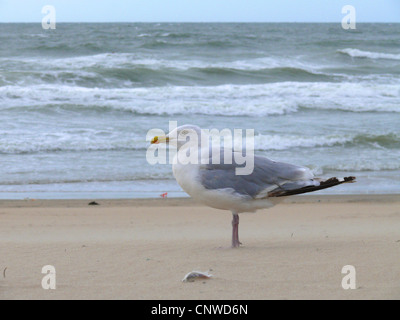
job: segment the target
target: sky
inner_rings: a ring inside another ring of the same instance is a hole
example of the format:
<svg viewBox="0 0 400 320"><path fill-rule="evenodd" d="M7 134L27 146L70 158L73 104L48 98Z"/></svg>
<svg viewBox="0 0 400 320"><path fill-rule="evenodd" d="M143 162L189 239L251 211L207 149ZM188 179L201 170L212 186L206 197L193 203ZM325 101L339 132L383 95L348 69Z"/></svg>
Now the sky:
<svg viewBox="0 0 400 320"><path fill-rule="evenodd" d="M342 14L342 6L351 5L356 9L356 22L400 22L400 0L0 0L0 22L41 22L45 14L42 14L42 7L46 5L53 5L56 10L56 22L206 22L340 22L346 14Z"/></svg>

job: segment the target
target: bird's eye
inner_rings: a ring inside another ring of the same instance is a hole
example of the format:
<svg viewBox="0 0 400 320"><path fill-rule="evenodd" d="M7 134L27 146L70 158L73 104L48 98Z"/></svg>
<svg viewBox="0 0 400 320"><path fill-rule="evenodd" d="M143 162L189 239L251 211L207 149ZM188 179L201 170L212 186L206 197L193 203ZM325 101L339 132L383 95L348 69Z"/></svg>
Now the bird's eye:
<svg viewBox="0 0 400 320"><path fill-rule="evenodd" d="M186 130L185 130L181 131L182 136L183 135L185 135L189 132Z"/></svg>

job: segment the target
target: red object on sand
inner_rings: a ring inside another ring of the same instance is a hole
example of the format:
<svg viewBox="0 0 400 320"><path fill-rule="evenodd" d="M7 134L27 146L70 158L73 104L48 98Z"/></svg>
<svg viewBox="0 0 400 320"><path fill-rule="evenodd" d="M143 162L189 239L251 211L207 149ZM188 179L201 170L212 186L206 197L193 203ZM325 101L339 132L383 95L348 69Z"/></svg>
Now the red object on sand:
<svg viewBox="0 0 400 320"><path fill-rule="evenodd" d="M164 193L160 195L160 196L164 198L166 198L168 194L167 192Z"/></svg>

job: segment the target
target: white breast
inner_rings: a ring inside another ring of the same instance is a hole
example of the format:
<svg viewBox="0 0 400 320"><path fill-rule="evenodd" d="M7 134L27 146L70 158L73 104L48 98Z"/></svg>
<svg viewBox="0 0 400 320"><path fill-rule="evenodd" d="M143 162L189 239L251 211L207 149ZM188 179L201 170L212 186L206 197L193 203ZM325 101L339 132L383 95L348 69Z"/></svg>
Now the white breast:
<svg viewBox="0 0 400 320"><path fill-rule="evenodd" d="M198 174L199 170L198 165L190 164L183 164L177 163L172 165L173 174L178 183L186 193L190 195L195 198L197 193L203 191L204 187L200 183Z"/></svg>

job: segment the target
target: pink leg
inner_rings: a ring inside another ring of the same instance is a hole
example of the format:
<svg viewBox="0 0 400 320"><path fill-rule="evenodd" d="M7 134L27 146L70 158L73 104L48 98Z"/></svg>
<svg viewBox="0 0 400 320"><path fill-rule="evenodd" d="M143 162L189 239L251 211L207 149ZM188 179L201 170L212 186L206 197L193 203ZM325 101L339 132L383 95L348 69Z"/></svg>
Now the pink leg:
<svg viewBox="0 0 400 320"><path fill-rule="evenodd" d="M239 240L238 230L239 222L239 215L235 213L233 213L232 228L232 247L235 248L239 247L241 244L241 242Z"/></svg>

